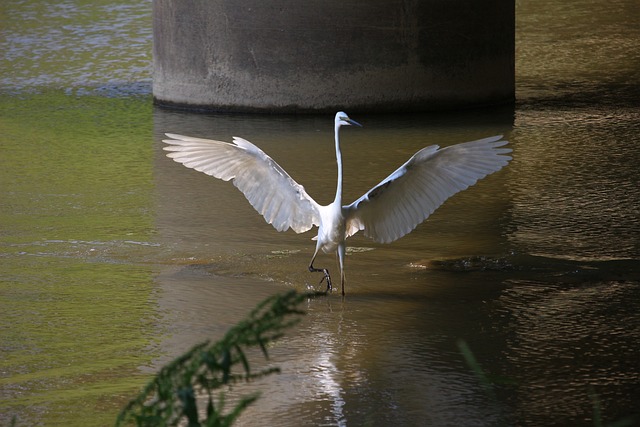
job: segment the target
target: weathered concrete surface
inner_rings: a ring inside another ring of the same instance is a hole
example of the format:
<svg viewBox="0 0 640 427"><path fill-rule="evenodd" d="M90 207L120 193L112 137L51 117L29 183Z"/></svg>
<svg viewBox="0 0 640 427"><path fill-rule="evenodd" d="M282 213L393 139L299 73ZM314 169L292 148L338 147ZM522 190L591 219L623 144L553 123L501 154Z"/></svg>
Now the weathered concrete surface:
<svg viewBox="0 0 640 427"><path fill-rule="evenodd" d="M154 35L154 60L153 93L157 104L220 111L293 112L320 112L341 109L352 111L417 111L459 108L513 102L515 94L514 69L514 41L515 21L513 0L464 1L460 0L324 0L320 1L274 0L153 0Z"/></svg>

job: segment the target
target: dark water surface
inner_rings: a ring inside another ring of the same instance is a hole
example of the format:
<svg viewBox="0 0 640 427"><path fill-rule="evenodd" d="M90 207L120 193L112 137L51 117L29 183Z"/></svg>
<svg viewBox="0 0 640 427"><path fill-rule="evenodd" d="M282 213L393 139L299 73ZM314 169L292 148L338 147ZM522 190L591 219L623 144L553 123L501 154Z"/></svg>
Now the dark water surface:
<svg viewBox="0 0 640 427"><path fill-rule="evenodd" d="M445 145L502 133L511 141L514 159L508 167L451 199L414 232L391 245L377 245L361 236L352 237L347 259L347 298L334 295L306 302L303 322L272 347L270 363L282 367L282 373L233 390L232 397L259 390L263 396L245 412L238 425L381 425L481 426L490 425L596 425L616 421L640 423L640 108L640 13L635 1L584 1L517 2L517 63L518 101L515 108L428 115L354 115L365 128L344 130L345 200L355 199L421 148L434 143ZM219 337L263 299L275 293L316 286L319 278L305 271L314 248L313 234L278 233L264 222L234 187L188 169L164 157L160 140L164 131L222 139L240 136L254 142L272 156L322 204L332 201L336 177L331 117L200 115L152 108L150 90L150 2L40 2L11 0L0 4L0 238L0 426L17 416L18 425L112 425L119 410L162 364L202 340ZM481 369L468 366L463 349L468 347ZM316 263L335 269L333 256L320 256Z"/></svg>

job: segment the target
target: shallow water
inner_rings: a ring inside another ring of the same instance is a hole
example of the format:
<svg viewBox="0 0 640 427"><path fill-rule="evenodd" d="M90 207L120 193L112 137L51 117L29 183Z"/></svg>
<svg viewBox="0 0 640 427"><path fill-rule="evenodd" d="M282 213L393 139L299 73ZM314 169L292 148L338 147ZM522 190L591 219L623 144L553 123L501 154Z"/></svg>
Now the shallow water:
<svg viewBox="0 0 640 427"><path fill-rule="evenodd" d="M306 302L304 319L271 349L271 363L282 367L282 373L233 390L232 397L259 390L263 395L241 418L238 425L589 425L620 420L639 420L640 376L640 170L639 50L640 16L632 1L545 2L518 2L517 64L518 102L515 108L428 115L352 115L365 126L344 130L345 200L354 200L425 145L444 145L504 133L514 151L511 165L451 199L414 232L391 245L378 245L358 235L348 242L346 299L336 294ZM161 140L164 131L223 139L239 135L261 146L321 203L330 203L336 186L331 117L299 117L191 114L152 108L150 92L150 4L145 3L64 2L54 5L12 0L0 6L8 24L0 29L0 307L0 425L17 415L18 425L111 425L119 410L162 364L204 339L217 338L267 296L293 288L318 287L319 277L305 270L313 251L312 234L278 233L263 221L234 187L178 165L164 156ZM465 362L465 344L481 368L475 370ZM335 258L321 255L316 262L335 270Z"/></svg>

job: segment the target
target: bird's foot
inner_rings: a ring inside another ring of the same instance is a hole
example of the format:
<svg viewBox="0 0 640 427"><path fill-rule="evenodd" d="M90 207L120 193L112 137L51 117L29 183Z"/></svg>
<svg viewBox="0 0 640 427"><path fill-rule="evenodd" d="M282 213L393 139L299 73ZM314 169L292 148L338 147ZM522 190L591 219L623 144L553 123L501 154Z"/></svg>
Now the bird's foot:
<svg viewBox="0 0 640 427"><path fill-rule="evenodd" d="M332 291L332 283L330 275L328 269L324 268L316 268L311 265L310 267L309 265L309 271L312 272L322 272L325 276L320 280L319 284L323 284L321 283L326 280L327 284L327 288L326 292L328 293Z"/></svg>
<svg viewBox="0 0 640 427"><path fill-rule="evenodd" d="M327 284L327 288L326 292L329 293L332 291L332 283L330 275L327 269L322 269L323 274L324 272L324 276L321 280L319 284L323 284L321 283L326 280Z"/></svg>

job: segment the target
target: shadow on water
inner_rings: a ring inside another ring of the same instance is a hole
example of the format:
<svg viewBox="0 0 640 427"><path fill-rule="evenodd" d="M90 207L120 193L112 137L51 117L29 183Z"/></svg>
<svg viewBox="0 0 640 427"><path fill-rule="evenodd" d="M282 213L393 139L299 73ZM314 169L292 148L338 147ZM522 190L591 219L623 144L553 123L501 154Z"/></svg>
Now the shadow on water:
<svg viewBox="0 0 640 427"><path fill-rule="evenodd" d="M635 363L640 331L636 314L639 286L636 207L638 192L627 184L638 177L632 166L635 150L605 129L593 130L604 123L590 112L569 111L538 121L538 110L451 113L450 115L367 116L363 128L343 133L346 199L356 198L420 148L433 143L448 144L506 132L514 150L514 161L505 169L451 199L414 232L391 245L378 245L360 236L352 237L347 262L347 298L335 295L309 302L304 323L275 346L271 362L284 368L282 374L247 387L263 392L262 397L242 418L240 425L261 425L267 420L283 425L298 425L300 420L331 425L365 424L474 425L525 423L550 425L578 420L589 426L595 397L610 419L624 419L637 396L633 388L640 372ZM171 247L172 279L159 278L166 292L178 285L182 299L173 301L173 312L199 314L175 330L182 340L193 341L212 324L228 324L265 295L283 288L318 289L319 278L305 271L313 249L312 234L275 233L232 186L179 166L164 157L159 140L165 131L229 140L231 136L243 136L263 148L322 203L329 203L336 186L331 117L280 117L191 114L155 109L157 221L162 242ZM459 352L458 340L465 341L490 378L502 378L489 394ZM628 160L609 173L596 137L606 137ZM602 209L620 220L620 225L612 228ZM634 114L608 123L614 131ZM574 138L566 138L565 123L571 123ZM334 259L326 256L318 260L332 268ZM574 144L580 144L581 155L576 162ZM581 171L600 168L598 177ZM623 197L611 189L626 188ZM545 140L555 141L551 151Z"/></svg>

